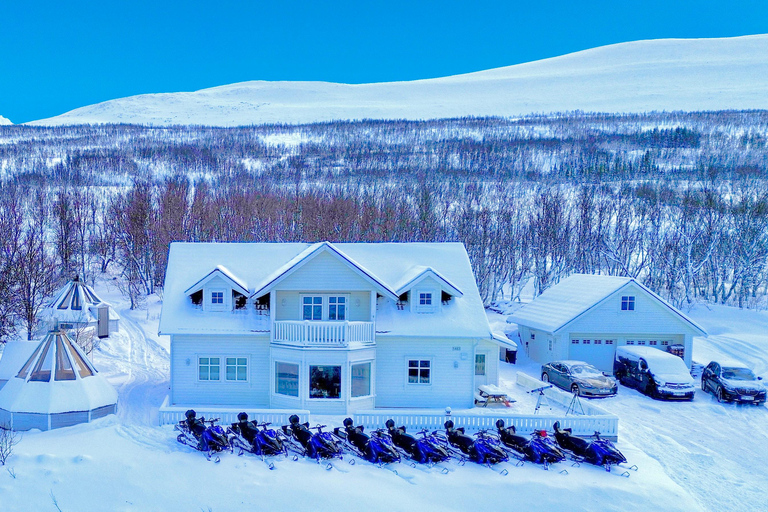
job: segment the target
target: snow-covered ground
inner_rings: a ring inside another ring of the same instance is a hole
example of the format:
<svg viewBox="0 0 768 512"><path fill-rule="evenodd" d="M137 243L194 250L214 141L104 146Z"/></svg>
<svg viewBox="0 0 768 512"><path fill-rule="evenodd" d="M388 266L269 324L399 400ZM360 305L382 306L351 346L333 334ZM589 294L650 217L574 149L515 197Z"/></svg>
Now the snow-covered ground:
<svg viewBox="0 0 768 512"><path fill-rule="evenodd" d="M510 116L579 110L590 112L690 111L768 108L768 34L733 38L709 39L670 39L630 42L601 47L553 58L479 72L435 79L354 85L323 82L244 82L191 92L139 95L82 107L58 116L29 123L39 125L62 125L96 123L125 123L159 125L188 124L231 126L267 123L301 123L354 119L426 119L471 116Z"/></svg>
<svg viewBox="0 0 768 512"><path fill-rule="evenodd" d="M168 339L157 337L159 300L150 301L147 310L129 311L116 289L96 288L121 311L121 332L104 341L93 361L119 390L119 414L89 424L51 431L26 433L5 468L0 469L0 508L3 512L37 510L87 511L106 510L204 510L223 511L247 509L343 511L372 510L517 510L521 511L640 510L690 511L703 510L760 510L768 503L768 470L764 462L768 449L766 408L719 404L700 391L693 403L662 403L622 387L618 397L602 400L598 404L620 416L620 449L639 470L628 479L588 466L574 468L562 464L568 475L527 464L521 468L508 465L507 477L469 463L445 475L401 466L398 475L361 462L353 466L341 462L338 470L327 471L311 461L278 461L274 472L254 457L225 454L219 464L207 462L202 455L177 443L171 426L157 427L157 410L168 389ZM694 359L705 363L722 354L743 359L764 375L768 358L768 314L721 307L697 308L690 315L711 333L709 339L695 339ZM514 384L517 370L536 375L540 366L521 356L517 365L503 364L501 384L520 400L512 406L529 412L534 400ZM488 314L492 322L508 328L502 315ZM323 418L340 424L342 418Z"/></svg>

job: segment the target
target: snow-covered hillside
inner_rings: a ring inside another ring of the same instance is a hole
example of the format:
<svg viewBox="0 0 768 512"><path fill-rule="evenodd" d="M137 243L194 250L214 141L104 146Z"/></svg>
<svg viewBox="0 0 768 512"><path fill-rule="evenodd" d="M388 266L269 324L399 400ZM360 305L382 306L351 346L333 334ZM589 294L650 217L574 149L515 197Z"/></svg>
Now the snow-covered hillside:
<svg viewBox="0 0 768 512"><path fill-rule="evenodd" d="M58 116L29 123L40 125L56 125L90 123L126 123L160 125L191 124L230 126L266 123L298 123L350 119L423 119L468 116L509 116L578 110L606 112L685 111L768 108L768 34L733 38L680 40L676 39L641 41L611 45L539 61L451 77L416 81L352 85L322 82L245 82L192 92L140 95L83 107Z"/></svg>
<svg viewBox="0 0 768 512"><path fill-rule="evenodd" d="M0 125L12 125L13 123L8 119L0 115Z"/></svg>

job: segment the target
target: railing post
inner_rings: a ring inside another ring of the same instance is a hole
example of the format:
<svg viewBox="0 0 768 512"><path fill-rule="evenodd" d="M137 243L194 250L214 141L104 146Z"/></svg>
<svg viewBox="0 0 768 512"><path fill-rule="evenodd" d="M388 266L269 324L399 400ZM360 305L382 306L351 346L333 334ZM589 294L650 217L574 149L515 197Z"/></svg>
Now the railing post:
<svg viewBox="0 0 768 512"><path fill-rule="evenodd" d="M350 328L349 321L345 320L344 322L343 335L342 343L346 346L349 342L351 338L350 337Z"/></svg>

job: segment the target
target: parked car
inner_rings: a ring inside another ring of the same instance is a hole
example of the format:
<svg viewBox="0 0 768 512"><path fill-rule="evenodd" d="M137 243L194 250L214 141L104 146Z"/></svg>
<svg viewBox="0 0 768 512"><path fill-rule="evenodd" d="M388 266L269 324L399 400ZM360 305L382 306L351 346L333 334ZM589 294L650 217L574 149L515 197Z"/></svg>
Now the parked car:
<svg viewBox="0 0 768 512"><path fill-rule="evenodd" d="M691 376L688 368L682 358L652 347L642 346L621 346L616 348L616 355L614 363L614 372L616 376L623 385L635 388L645 394L654 398L665 399L693 400L695 393L694 380Z"/></svg>
<svg viewBox="0 0 768 512"><path fill-rule="evenodd" d="M618 386L616 380L611 376L607 375L588 363L581 361L566 360L562 361L553 361L542 366L541 373L541 381L549 382L565 390L587 397L603 397L616 395Z"/></svg>
<svg viewBox="0 0 768 512"><path fill-rule="evenodd" d="M734 361L724 361L720 362L712 361L703 371L701 379L701 390L714 394L719 402L734 401L741 403L752 403L758 405L765 403L766 399L766 387L761 383L762 377L756 377L752 370L742 363Z"/></svg>

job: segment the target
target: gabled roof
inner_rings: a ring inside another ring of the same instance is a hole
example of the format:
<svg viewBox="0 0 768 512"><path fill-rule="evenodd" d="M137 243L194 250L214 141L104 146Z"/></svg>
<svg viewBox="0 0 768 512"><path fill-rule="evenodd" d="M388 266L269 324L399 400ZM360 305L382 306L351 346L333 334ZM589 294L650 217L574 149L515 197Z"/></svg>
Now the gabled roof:
<svg viewBox="0 0 768 512"><path fill-rule="evenodd" d="M375 276L368 270L341 251L330 242L322 242L313 244L280 267L264 279L261 284L257 286L251 297L259 297L263 295L294 272L323 252L329 253L337 257L359 275L369 282L384 295L397 300L397 294L388 286Z"/></svg>
<svg viewBox="0 0 768 512"><path fill-rule="evenodd" d="M543 293L528 304L517 310L508 318L508 322L554 333L560 330L598 305L615 293L632 284L641 289L671 312L703 335L707 335L704 329L649 289L632 278L628 277L582 274L573 274Z"/></svg>
<svg viewBox="0 0 768 512"><path fill-rule="evenodd" d="M218 276L230 283L233 289L247 296L250 294L246 282L237 277L223 265L217 265L216 267L190 287L184 292L185 295L189 295L202 289L206 283L215 277Z"/></svg>
<svg viewBox="0 0 768 512"><path fill-rule="evenodd" d="M462 297L464 293L439 273L430 267L420 266L414 266L409 270L395 286L395 293L399 296L405 292L410 290L420 282L429 277L441 283L444 291L455 297Z"/></svg>
<svg viewBox="0 0 768 512"><path fill-rule="evenodd" d="M490 329L466 250L460 243L205 243L173 242L170 248L159 331L164 334L251 335L268 336L271 318L250 307L237 313L202 311L191 304L184 292L189 288L190 282L207 273L219 263L251 284L251 298L262 295L272 289L281 289L278 281L324 252L343 262L362 279L379 298L376 311L376 336L416 336L450 338L457 337L490 338ZM428 268L464 294L430 314L418 314L397 307L397 296L394 289L419 275ZM307 285L307 292L314 289L311 280Z"/></svg>

